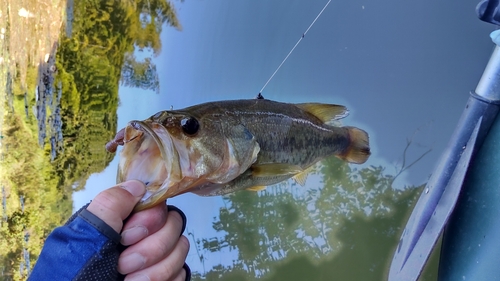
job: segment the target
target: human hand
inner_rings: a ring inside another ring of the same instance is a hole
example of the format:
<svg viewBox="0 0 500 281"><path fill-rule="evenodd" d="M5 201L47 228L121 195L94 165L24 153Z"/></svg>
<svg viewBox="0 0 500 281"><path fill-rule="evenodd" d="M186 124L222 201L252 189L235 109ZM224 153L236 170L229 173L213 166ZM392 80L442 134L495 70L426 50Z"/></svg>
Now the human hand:
<svg viewBox="0 0 500 281"><path fill-rule="evenodd" d="M162 280L177 281L190 280L190 270L184 262L189 249L189 243L186 237L182 235L185 225L185 218L181 211L174 207L161 204L149 209L133 214L128 219L124 226L123 221L129 216L137 202L141 199L145 192L145 185L138 181L127 181L100 193L89 205L87 210L97 216L115 230L122 235L121 243L129 247L121 253L118 263L118 271L126 276L124 280Z"/></svg>

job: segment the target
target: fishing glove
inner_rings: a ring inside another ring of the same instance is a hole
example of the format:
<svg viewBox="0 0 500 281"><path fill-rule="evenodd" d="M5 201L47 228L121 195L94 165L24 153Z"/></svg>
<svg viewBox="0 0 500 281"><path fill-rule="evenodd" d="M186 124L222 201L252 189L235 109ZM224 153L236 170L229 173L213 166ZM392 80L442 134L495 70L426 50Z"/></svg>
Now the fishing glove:
<svg viewBox="0 0 500 281"><path fill-rule="evenodd" d="M28 280L32 281L41 280L70 280L74 281L113 280L124 280L124 276L117 271L118 260L119 255L127 248L120 243L121 236L99 218L87 210L87 204L70 217L64 226L56 228L49 236L46 241L38 260ZM186 217L184 213L175 206L168 205L168 211L177 211L181 216L183 221L182 234L186 226ZM186 281L191 280L191 272L187 264L183 264L186 271Z"/></svg>

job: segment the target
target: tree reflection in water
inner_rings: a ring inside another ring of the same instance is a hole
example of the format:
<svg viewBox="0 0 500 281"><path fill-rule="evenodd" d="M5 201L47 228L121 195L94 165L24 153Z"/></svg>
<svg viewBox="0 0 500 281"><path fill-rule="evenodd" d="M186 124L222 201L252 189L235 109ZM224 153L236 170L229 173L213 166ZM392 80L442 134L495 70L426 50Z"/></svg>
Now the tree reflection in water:
<svg viewBox="0 0 500 281"><path fill-rule="evenodd" d="M317 166L306 187L295 186L289 187L284 184L272 187L258 193L248 192L238 192L225 198L225 207L221 208L219 216L213 223L213 227L222 236L211 238L195 238L195 245L202 261L213 252L218 252L224 249L237 252L237 259L230 264L220 264L204 272L195 273L195 279L220 280L333 280L383 280L409 209L413 206L422 187L407 187L400 189L391 187L395 176L386 174L384 168L371 166L360 168L345 163L335 158L330 158L323 162L323 166Z"/></svg>

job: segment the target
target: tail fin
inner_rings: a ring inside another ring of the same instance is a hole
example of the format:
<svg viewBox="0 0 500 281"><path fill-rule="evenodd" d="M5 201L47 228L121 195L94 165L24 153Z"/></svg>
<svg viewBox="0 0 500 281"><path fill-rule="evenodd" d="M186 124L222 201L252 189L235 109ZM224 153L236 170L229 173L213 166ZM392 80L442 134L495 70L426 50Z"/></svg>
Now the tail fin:
<svg viewBox="0 0 500 281"><path fill-rule="evenodd" d="M352 163L361 164L367 161L370 155L369 139L368 134L364 131L355 127L345 127L348 131L349 138L350 140L350 144L344 152L340 155L338 157Z"/></svg>

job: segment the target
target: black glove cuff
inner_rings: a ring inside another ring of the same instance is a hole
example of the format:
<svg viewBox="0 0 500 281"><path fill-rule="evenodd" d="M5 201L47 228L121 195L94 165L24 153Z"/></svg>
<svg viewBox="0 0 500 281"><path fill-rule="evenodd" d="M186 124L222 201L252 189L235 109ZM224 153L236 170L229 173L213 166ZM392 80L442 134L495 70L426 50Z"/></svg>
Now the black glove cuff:
<svg viewBox="0 0 500 281"><path fill-rule="evenodd" d="M93 226L103 234L109 239L118 244L121 240L121 235L118 233L111 227L102 220L96 216L92 213L85 209L82 209L78 216L86 221Z"/></svg>
<svg viewBox="0 0 500 281"><path fill-rule="evenodd" d="M191 271L189 266L185 263L184 263L183 267L186 272L186 276L185 281L191 281Z"/></svg>

